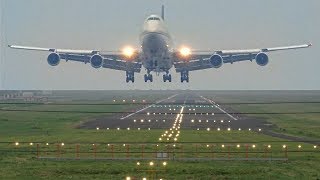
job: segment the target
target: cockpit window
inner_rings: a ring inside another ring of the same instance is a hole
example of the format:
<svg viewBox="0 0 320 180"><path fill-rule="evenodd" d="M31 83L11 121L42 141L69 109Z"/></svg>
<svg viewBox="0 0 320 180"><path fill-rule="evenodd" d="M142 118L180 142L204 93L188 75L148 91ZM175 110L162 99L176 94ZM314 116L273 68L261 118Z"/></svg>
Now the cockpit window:
<svg viewBox="0 0 320 180"><path fill-rule="evenodd" d="M156 17L152 17L148 18L148 21L153 20L161 21L160 20L160 18Z"/></svg>

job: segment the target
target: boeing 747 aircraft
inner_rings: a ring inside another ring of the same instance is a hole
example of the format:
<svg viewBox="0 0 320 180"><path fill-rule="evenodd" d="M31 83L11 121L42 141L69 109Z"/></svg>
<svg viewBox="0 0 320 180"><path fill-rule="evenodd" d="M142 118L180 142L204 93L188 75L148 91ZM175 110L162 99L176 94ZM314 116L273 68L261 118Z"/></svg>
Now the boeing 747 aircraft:
<svg viewBox="0 0 320 180"><path fill-rule="evenodd" d="M162 16L152 15L145 20L142 33L140 35L140 40L141 48L134 49L136 48L127 47L120 51L81 50L79 50L32 47L15 45L9 45L10 48L17 49L40 51L46 51L50 53L47 59L50 66L57 66L61 59L68 61L77 61L85 64L90 63L93 68L107 68L126 72L126 82L135 82L135 73L140 73L142 68L145 68L147 73L144 76L144 82L153 82L153 78L152 71L158 75L163 73L163 82L172 82L172 77L169 70L173 68L181 75L180 82L189 82L189 72L199 70L214 68L219 68L224 64L245 61L251 61L255 60L258 65L263 66L267 65L269 61L267 53L269 52L292 49L307 48L311 46L311 44L307 44L283 47L240 50L214 50L209 52L207 51L195 51L187 47L176 49L173 46L172 39L165 25L164 12L164 6L162 6Z"/></svg>

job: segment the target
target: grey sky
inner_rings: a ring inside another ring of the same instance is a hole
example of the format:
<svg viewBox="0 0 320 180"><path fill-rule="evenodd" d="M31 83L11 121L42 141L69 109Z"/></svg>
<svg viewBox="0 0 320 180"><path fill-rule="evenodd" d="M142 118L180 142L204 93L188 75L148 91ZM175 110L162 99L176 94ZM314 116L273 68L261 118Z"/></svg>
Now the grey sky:
<svg viewBox="0 0 320 180"><path fill-rule="evenodd" d="M319 70L320 64L319 55L320 25L319 0L270 0L266 1L248 0L174 0L160 1L138 0L16 0L0 0L2 17L1 30L1 84L0 89L116 89L223 89L227 90L242 89L320 89L320 75ZM218 69L191 72L190 84L180 84L179 75L172 71L174 83L163 83L161 77L156 77L153 84L143 82L144 71L136 76L136 84L125 84L125 73L107 69L94 69L89 65L73 62L61 62L58 67L50 67L46 61L48 53L11 50L5 47L6 44L13 44L59 48L90 49L117 50L126 45L138 46L138 36L145 18L150 14L154 13L159 14L162 2L166 5L166 23L175 41L176 47L185 44L195 49L224 49L259 48L306 43L310 41L315 45L310 49L306 49L271 53L269 66L260 67L254 62L244 62L231 65L227 64Z"/></svg>

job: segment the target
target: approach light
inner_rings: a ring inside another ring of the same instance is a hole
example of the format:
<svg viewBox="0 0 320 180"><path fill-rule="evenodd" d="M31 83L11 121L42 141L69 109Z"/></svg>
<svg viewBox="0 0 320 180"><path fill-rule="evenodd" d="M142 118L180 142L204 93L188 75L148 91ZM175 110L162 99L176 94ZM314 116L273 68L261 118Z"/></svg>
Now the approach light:
<svg viewBox="0 0 320 180"><path fill-rule="evenodd" d="M261 129L257 130L260 132L261 132Z"/></svg>
<svg viewBox="0 0 320 180"><path fill-rule="evenodd" d="M240 144L239 145L238 143L237 148L240 148Z"/></svg>
<svg viewBox="0 0 320 180"><path fill-rule="evenodd" d="M49 144L50 143L46 143L47 147Z"/></svg>
<svg viewBox="0 0 320 180"><path fill-rule="evenodd" d="M99 126L98 128L97 126L96 130L100 130Z"/></svg>
<svg viewBox="0 0 320 180"><path fill-rule="evenodd" d="M155 165L154 164L152 161L148 164L151 166Z"/></svg>
<svg viewBox="0 0 320 180"><path fill-rule="evenodd" d="M207 131L210 131L210 128L207 128Z"/></svg>
<svg viewBox="0 0 320 180"><path fill-rule="evenodd" d="M271 145L266 146L270 149L271 147Z"/></svg>
<svg viewBox="0 0 320 180"><path fill-rule="evenodd" d="M221 147L224 148L225 146L226 145L222 144Z"/></svg>
<svg viewBox="0 0 320 180"><path fill-rule="evenodd" d="M285 145L281 146L285 149L287 146Z"/></svg>
<svg viewBox="0 0 320 180"><path fill-rule="evenodd" d="M30 146L34 146L33 145L32 141L31 143L29 143Z"/></svg>
<svg viewBox="0 0 320 180"><path fill-rule="evenodd" d="M219 131L222 129L218 128L216 129Z"/></svg>
<svg viewBox="0 0 320 180"><path fill-rule="evenodd" d="M240 131L241 131L241 128L237 129Z"/></svg>
<svg viewBox="0 0 320 180"><path fill-rule="evenodd" d="M316 145L313 146L315 150L317 147Z"/></svg>
<svg viewBox="0 0 320 180"><path fill-rule="evenodd" d="M252 145L252 148L255 148L256 146L257 145Z"/></svg>
<svg viewBox="0 0 320 180"><path fill-rule="evenodd" d="M165 166L167 165L167 162L164 162L162 163L164 167Z"/></svg>
<svg viewBox="0 0 320 180"><path fill-rule="evenodd" d="M61 142L61 146L64 146L66 144L62 143Z"/></svg>
<svg viewBox="0 0 320 180"><path fill-rule="evenodd" d="M140 166L140 162L137 162L136 165L139 166Z"/></svg>
<svg viewBox="0 0 320 180"><path fill-rule="evenodd" d="M302 146L300 145L298 145L299 150Z"/></svg>
<svg viewBox="0 0 320 180"><path fill-rule="evenodd" d="M19 144L19 142L15 142L15 145L18 146Z"/></svg>
<svg viewBox="0 0 320 180"><path fill-rule="evenodd" d="M131 177L126 177L126 180L131 180Z"/></svg>
<svg viewBox="0 0 320 180"><path fill-rule="evenodd" d="M229 128L226 130L231 131L231 128Z"/></svg>

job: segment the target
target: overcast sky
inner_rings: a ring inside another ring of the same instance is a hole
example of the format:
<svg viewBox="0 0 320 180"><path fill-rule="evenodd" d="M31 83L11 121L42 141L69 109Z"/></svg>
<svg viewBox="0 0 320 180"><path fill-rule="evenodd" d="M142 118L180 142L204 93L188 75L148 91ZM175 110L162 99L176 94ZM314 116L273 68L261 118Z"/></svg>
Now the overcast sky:
<svg viewBox="0 0 320 180"><path fill-rule="evenodd" d="M0 72L1 80L0 89L61 89L84 90L97 89L101 90L116 89L198 89L221 90L300 89L320 89L320 60L319 55L320 25L319 0L271 0L265 1L259 0L169 0L165 1L133 0L9 0L1 0L1 57ZM19 51L6 48L6 44L14 44L55 48L117 50L126 45L139 46L138 36L145 18L151 14L159 14L162 3L166 4L166 23L173 37L176 46L187 45L195 49L228 49L261 48L305 43L311 42L315 45L311 48L298 50L270 53L270 64L265 67L260 67L254 62L244 62L224 65L219 69L213 69L190 72L190 84L181 84L179 76L172 69L173 83L162 83L162 76L154 77L154 83L144 83L143 79L144 69L141 74L136 74L136 84L125 84L125 72L103 69L94 69L88 64L62 61L57 67L50 67L46 60L48 53L42 52Z"/></svg>

